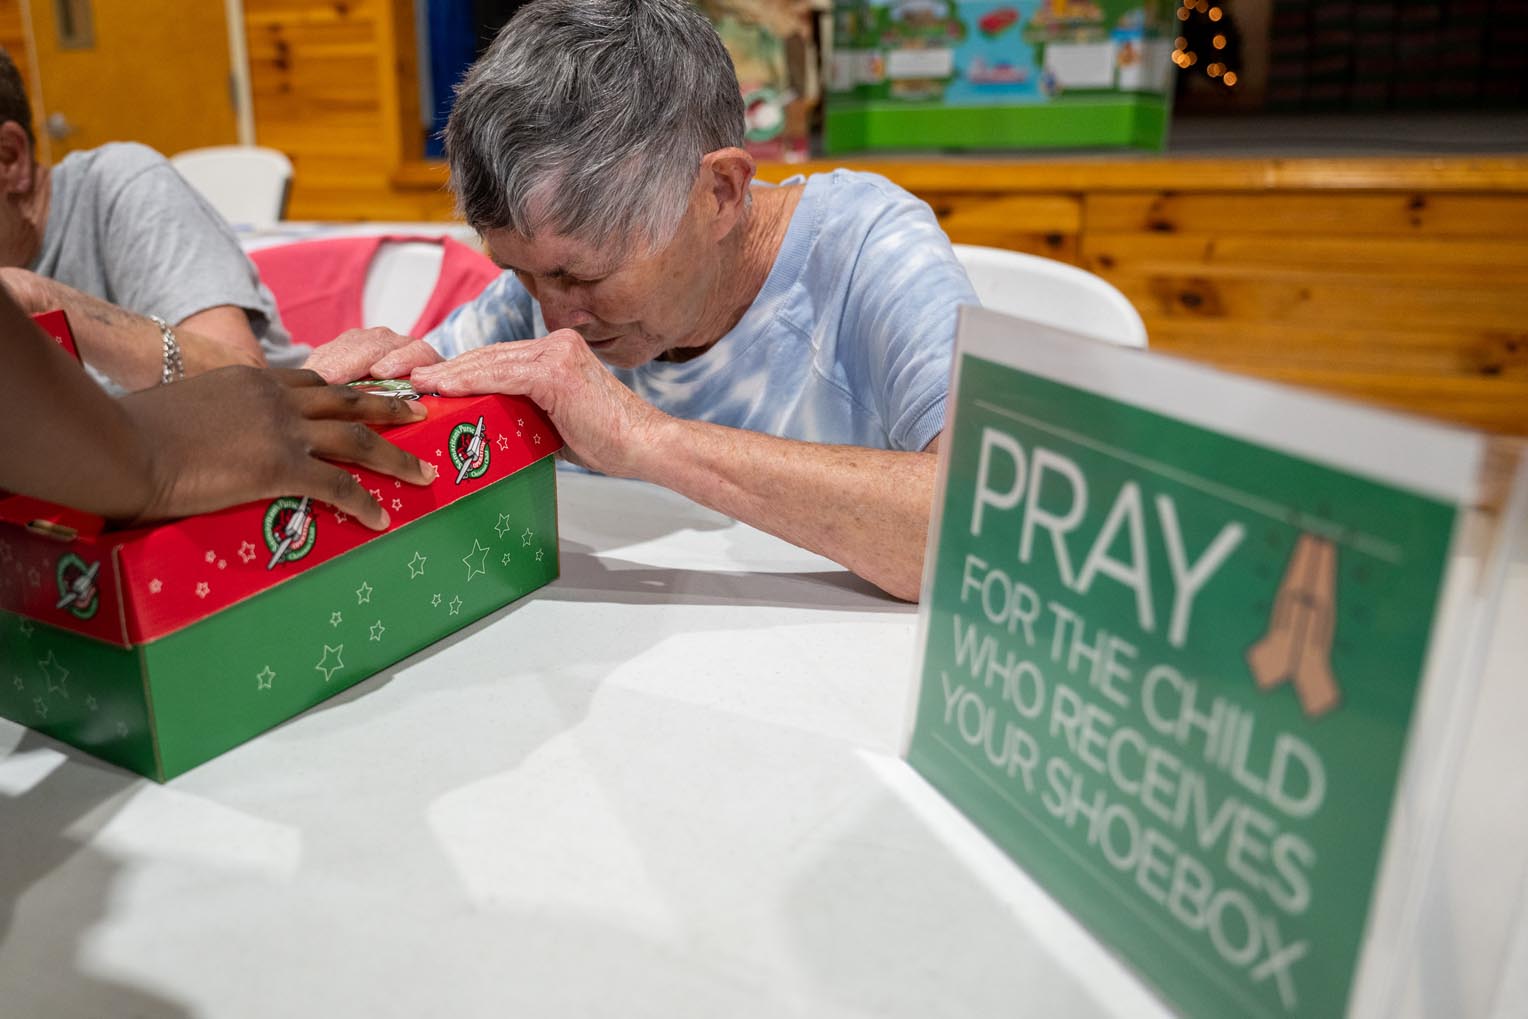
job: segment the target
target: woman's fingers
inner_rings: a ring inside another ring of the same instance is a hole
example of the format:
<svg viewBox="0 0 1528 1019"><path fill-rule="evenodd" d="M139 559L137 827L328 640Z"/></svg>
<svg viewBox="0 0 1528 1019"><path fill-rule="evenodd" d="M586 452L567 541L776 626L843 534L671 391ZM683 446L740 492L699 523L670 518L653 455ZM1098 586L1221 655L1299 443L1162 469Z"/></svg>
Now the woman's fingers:
<svg viewBox="0 0 1528 1019"><path fill-rule="evenodd" d="M306 366L323 376L329 383L341 383L368 377L370 367L391 351L412 342L409 338L382 327L348 330L329 342L318 347L308 359Z"/></svg>
<svg viewBox="0 0 1528 1019"><path fill-rule="evenodd" d="M374 378L387 379L407 377L414 369L437 363L443 360L439 352L422 340L416 340L381 357L369 370Z"/></svg>

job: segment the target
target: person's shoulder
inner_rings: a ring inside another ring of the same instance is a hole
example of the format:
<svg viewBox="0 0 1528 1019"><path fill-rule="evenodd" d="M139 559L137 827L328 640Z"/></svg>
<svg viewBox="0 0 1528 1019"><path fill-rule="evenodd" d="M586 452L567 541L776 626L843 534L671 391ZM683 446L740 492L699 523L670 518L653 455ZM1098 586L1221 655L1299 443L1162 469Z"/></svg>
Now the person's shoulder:
<svg viewBox="0 0 1528 1019"><path fill-rule="evenodd" d="M92 149L72 153L60 163L60 167L73 166L103 177L122 177L133 176L146 170L170 166L168 160L153 148L137 142L111 142Z"/></svg>
<svg viewBox="0 0 1528 1019"><path fill-rule="evenodd" d="M913 194L882 175L866 171L839 168L828 172L813 174L804 178L808 192L826 197L831 208L844 214L855 215L867 212L880 212L889 207L925 204Z"/></svg>
<svg viewBox="0 0 1528 1019"><path fill-rule="evenodd" d="M119 197L128 191L147 183L180 179L166 159L154 149L136 142L113 142L91 149L71 153L54 168L55 178L65 180L70 190L82 196L94 195L93 201L105 210L115 207Z"/></svg>

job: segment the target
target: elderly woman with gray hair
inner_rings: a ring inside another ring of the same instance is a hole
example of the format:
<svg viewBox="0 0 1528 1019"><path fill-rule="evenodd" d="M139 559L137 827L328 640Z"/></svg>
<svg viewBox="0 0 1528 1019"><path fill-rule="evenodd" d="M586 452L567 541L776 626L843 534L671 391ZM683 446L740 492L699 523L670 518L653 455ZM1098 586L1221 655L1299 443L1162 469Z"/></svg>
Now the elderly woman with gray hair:
<svg viewBox="0 0 1528 1019"><path fill-rule="evenodd" d="M597 472L652 481L826 556L899 598L918 597L958 305L977 300L928 206L879 176L840 170L771 186L754 184L755 161L743 150L743 108L731 62L711 24L685 0L533 0L515 15L461 85L446 131L446 150L459 207L506 273L421 341L380 330L356 330L319 349L308 364L330 380L410 375L418 388L447 395L499 392L529 396L559 427L571 457Z"/></svg>

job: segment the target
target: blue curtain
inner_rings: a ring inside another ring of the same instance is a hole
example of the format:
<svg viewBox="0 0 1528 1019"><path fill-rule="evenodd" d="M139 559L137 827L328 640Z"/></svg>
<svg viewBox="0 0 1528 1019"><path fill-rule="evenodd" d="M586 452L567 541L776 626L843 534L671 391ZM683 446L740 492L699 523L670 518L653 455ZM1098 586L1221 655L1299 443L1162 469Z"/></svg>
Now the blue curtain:
<svg viewBox="0 0 1528 1019"><path fill-rule="evenodd" d="M475 23L475 0L427 0L430 103L431 107L431 130L426 145L426 156L439 159L443 154L440 136L450 111L454 88L478 52L479 32Z"/></svg>

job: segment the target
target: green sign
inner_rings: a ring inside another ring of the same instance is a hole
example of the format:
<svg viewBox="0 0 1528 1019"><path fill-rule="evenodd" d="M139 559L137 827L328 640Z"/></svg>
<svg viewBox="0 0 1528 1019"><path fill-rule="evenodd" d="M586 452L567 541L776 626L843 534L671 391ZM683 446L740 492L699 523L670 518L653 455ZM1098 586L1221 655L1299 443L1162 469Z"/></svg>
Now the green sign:
<svg viewBox="0 0 1528 1019"><path fill-rule="evenodd" d="M975 356L966 347L958 358L958 389L931 585L926 597L920 689L908 760L1176 1007L1198 1016L1340 1015L1349 1000L1457 513L1446 499L1293 454L1272 432L1265 443L1124 398L1124 385L1148 385L1130 371L1098 371L1098 378L1129 379L1118 386L1071 384ZM1151 354L1108 351L1145 362Z"/></svg>

